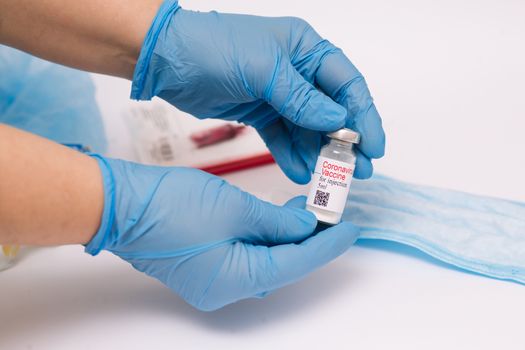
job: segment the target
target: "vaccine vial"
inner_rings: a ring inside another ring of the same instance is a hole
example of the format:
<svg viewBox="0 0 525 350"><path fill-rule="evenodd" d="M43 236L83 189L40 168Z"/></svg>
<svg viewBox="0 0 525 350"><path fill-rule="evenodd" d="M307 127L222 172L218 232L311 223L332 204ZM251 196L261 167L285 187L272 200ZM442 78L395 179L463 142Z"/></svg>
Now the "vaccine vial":
<svg viewBox="0 0 525 350"><path fill-rule="evenodd" d="M356 157L353 147L354 144L358 144L360 140L360 134L350 129L343 128L327 135L330 139L329 143L322 147L316 165L306 205L306 209L314 213L319 221L328 224L338 224L341 220L342 214L346 204L347 198L355 167Z"/></svg>

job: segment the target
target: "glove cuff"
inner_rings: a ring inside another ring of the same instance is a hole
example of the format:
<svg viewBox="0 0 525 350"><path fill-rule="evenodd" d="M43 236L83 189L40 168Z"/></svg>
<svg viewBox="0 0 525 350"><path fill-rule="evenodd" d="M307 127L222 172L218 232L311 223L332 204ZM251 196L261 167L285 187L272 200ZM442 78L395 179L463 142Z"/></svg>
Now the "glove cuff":
<svg viewBox="0 0 525 350"><path fill-rule="evenodd" d="M154 95L153 89L148 89L148 91L144 91L144 87L150 62L159 34L166 23L171 17L180 7L177 0L166 0L160 7L152 23L144 40L139 57L136 64L133 77L131 92L131 98L137 100L150 100Z"/></svg>
<svg viewBox="0 0 525 350"><path fill-rule="evenodd" d="M85 247L85 252L92 255L96 255L105 247L107 239L110 235L115 219L115 182L113 173L110 166L102 156L95 154L90 154L90 156L96 159L101 170L103 180L104 196L104 203L100 226L97 232Z"/></svg>

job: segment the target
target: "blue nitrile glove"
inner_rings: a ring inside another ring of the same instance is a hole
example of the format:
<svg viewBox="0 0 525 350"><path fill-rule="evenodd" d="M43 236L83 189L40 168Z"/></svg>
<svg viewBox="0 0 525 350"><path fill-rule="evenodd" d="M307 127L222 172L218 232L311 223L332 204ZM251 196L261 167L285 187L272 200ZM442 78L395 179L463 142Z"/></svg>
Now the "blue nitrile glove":
<svg viewBox="0 0 525 350"><path fill-rule="evenodd" d="M138 270L158 279L192 305L202 310L213 310L241 299L264 296L268 292L297 280L343 253L356 239L359 230L351 223L343 223L313 235L316 224L315 216L308 211L290 206L279 207L261 200L229 184L220 178L198 170L187 168L147 166L93 155L99 163L104 181L104 210L99 230L86 247L87 252L94 255L103 249L110 251L132 264Z"/></svg>
<svg viewBox="0 0 525 350"><path fill-rule="evenodd" d="M240 121L256 128L284 172L295 182L306 183L310 180L323 138L321 132L332 131L347 125L361 133L355 176L359 178L371 177L372 171L371 158L380 158L384 152L385 138L380 118L363 77L340 49L323 39L303 20L291 17L271 18L243 15L193 12L179 8L177 1L169 0L163 3L145 39L134 73L131 98L145 100L159 96L180 109L201 118L217 118Z"/></svg>

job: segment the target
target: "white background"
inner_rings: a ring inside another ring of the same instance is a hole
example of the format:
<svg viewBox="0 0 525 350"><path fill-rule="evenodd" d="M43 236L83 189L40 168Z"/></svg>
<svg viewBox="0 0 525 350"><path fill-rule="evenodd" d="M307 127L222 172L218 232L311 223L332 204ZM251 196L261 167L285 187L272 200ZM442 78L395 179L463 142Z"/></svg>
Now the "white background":
<svg viewBox="0 0 525 350"><path fill-rule="evenodd" d="M213 313L201 313L191 308L159 283L135 271L108 252L91 258L77 246L25 251L17 266L0 274L0 349L211 349L325 348L364 349L523 349L523 330L525 315L525 286L491 279L452 269L411 249L392 244L363 242L357 245L339 259L299 283L285 288L262 300L243 301ZM525 201L525 137L525 1L433 1L429 0L315 1L201 1L182 1L183 7L273 16L292 15L305 18L323 35L342 48L366 77L384 121L387 137L387 156L375 163L376 171L408 181ZM274 165L225 176L232 182L264 198L280 203L293 194L306 192L305 188L291 184ZM131 140L126 136L119 115L107 120L113 155L132 159ZM118 87L126 99L128 83L121 80L97 77L100 94Z"/></svg>

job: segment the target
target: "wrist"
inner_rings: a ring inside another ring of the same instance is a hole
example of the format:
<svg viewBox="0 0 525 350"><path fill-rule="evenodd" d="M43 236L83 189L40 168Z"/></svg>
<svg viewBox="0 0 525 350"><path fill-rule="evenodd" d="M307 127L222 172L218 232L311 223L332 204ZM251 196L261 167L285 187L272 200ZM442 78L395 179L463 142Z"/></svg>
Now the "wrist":
<svg viewBox="0 0 525 350"><path fill-rule="evenodd" d="M170 19L180 7L177 0L165 0L160 6L149 26L141 44L135 67L132 76L132 85L131 98L139 100L148 100L153 97L152 86L145 86L151 83L146 81L148 74L149 64L159 35Z"/></svg>
<svg viewBox="0 0 525 350"><path fill-rule="evenodd" d="M92 255L97 255L104 247L108 238L111 234L114 223L115 213L115 206L116 196L114 175L112 170L106 159L98 155L94 154L90 156L96 160L100 169L103 182L103 187L104 197L102 214L100 220L100 225L97 231L90 239L85 246L85 251Z"/></svg>
<svg viewBox="0 0 525 350"><path fill-rule="evenodd" d="M89 155L96 160L100 169L103 185L104 199L100 225L96 232L85 246L85 251L92 255L97 255L101 250L118 251L123 254L126 245L137 230L140 232L144 227L144 222L148 223L152 220L150 214L158 215L156 211L152 212L148 210L150 202L155 199L159 186L163 179L174 169L167 167L153 167L117 159L108 158L95 154Z"/></svg>
<svg viewBox="0 0 525 350"><path fill-rule="evenodd" d="M163 0L152 0L148 1L142 1L127 5L128 8L122 16L129 16L129 22L121 28L121 33L119 36L122 40L119 41L116 46L115 58L119 61L122 71L119 75L131 80L133 76L138 59L146 39L147 34L154 21L159 10L163 6ZM129 10L130 5L135 7Z"/></svg>

